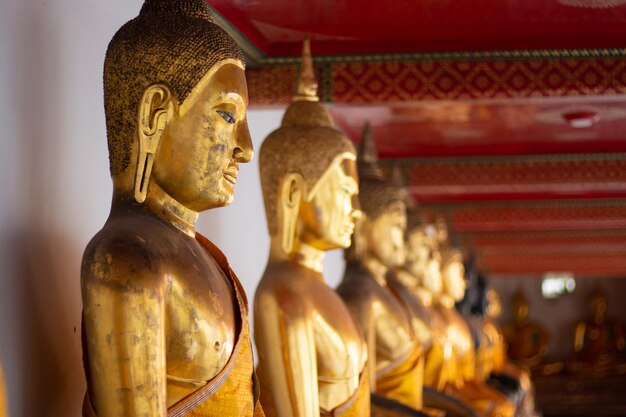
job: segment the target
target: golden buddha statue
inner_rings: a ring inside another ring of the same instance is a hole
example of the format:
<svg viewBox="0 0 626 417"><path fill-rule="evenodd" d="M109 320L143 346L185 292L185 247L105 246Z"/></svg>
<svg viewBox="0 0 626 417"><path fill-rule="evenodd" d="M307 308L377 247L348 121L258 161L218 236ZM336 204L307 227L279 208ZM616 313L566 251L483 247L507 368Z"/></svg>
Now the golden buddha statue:
<svg viewBox="0 0 626 417"><path fill-rule="evenodd" d="M504 324L502 329L505 340L508 346L508 356L514 361L530 369L537 368L545 357L548 351L548 335L543 326L528 319L530 305L524 294L521 291L513 296L512 304L514 319Z"/></svg>
<svg viewBox="0 0 626 417"><path fill-rule="evenodd" d="M492 354L488 356L492 362L486 365L490 371L492 382L500 381L502 383L506 384L507 380L514 382L515 388L519 387L521 394L520 405L521 415L526 416L534 415L535 411L534 390L529 372L508 360L506 343L502 331L495 320L501 315L501 303L499 295L494 288L487 288L485 295L485 312L482 322L482 330L489 340Z"/></svg>
<svg viewBox="0 0 626 417"><path fill-rule="evenodd" d="M112 208L106 223L86 247L82 262L83 328L85 365L88 389L82 413L86 416L113 417L148 416L262 416L257 400L245 294L222 252L194 230L199 212L231 203L240 163L250 162L253 152L245 115L248 102L243 56L234 40L215 24L205 0L146 0L138 16L124 25L109 43L104 68L105 109L113 189Z"/></svg>
<svg viewBox="0 0 626 417"><path fill-rule="evenodd" d="M1 365L0 367L0 417L8 417L8 406L6 396L7 395L3 371Z"/></svg>
<svg viewBox="0 0 626 417"><path fill-rule="evenodd" d="M408 308L414 333L425 352L424 384L423 401L425 411L433 415L462 416L472 416L476 413L466 405L444 393L452 361L452 348L444 334L445 322L443 318L433 305L433 293L440 293L442 282L441 277L439 253L431 251L431 247L435 229L430 225L425 224L417 207L407 210L406 255L405 265L388 275L388 284Z"/></svg>
<svg viewBox="0 0 626 417"><path fill-rule="evenodd" d="M581 372L592 373L622 373L626 371L626 367L624 363L625 333L623 325L620 321L606 318L607 302L606 296L600 290L592 293L588 300L589 316L586 320L576 325L574 347L576 354L576 361L570 365L571 370Z"/></svg>
<svg viewBox="0 0 626 417"><path fill-rule="evenodd" d="M352 142L334 127L329 113L318 101L308 41L305 41L298 93L284 115L281 126L266 138L260 150L260 171L271 243L268 263L255 295L255 339L259 357L258 373L261 383L261 402L267 416L370 416L369 382L366 369L367 351L365 342L342 299L324 282L323 263L325 252L337 248L347 248L350 244L355 221L359 214L357 199L356 155Z"/></svg>
<svg viewBox="0 0 626 417"><path fill-rule="evenodd" d="M409 311L414 334L425 352L429 351L433 343L433 333L431 321L431 313L427 310L430 305L427 293L419 285L422 280L430 261L430 250L427 243L428 237L422 223L421 215L417 209L407 210L407 227L405 247L405 264L387 276L389 286L402 300Z"/></svg>
<svg viewBox="0 0 626 417"><path fill-rule="evenodd" d="M455 303L459 302L464 296L466 288L464 277L463 257L460 251L449 246L442 253L442 291L437 297L436 305L446 324L445 334L452 346L452 361L456 369L450 369L446 388L447 392L464 402L484 416L513 416L516 410L514 405L502 394L488 385L476 375L476 353L474 347L474 340L468 324L455 307ZM440 242L440 247L446 247Z"/></svg>
<svg viewBox="0 0 626 417"><path fill-rule="evenodd" d="M389 269L401 266L404 262L404 234L406 226L405 190L395 186L385 180L378 165L375 145L367 124L360 148L358 161L360 198L361 206L364 214L358 223L350 250L346 254L348 262L344 278L337 291L345 301L364 334L369 350L370 381L373 392L400 402L415 409L422 408L423 349L414 333L408 309L397 295L387 284L387 273Z"/></svg>

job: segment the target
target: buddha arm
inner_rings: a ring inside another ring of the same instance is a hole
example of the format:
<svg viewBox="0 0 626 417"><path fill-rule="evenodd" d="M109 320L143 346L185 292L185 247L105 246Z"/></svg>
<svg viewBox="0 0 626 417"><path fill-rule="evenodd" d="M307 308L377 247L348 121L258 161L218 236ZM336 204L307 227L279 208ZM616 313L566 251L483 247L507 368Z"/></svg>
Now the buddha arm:
<svg viewBox="0 0 626 417"><path fill-rule="evenodd" d="M581 352L584 346L584 340L586 329L585 323L579 323L576 328L575 330L574 347L575 352Z"/></svg>
<svg viewBox="0 0 626 417"><path fill-rule="evenodd" d="M375 323L375 319L372 306L365 302L353 303L347 302L346 304L354 320L362 331L363 337L367 344L368 357L367 362L369 385L371 392L376 392L377 364L377 335Z"/></svg>
<svg viewBox="0 0 626 417"><path fill-rule="evenodd" d="M316 352L313 327L310 316L304 312L303 301L293 297L280 303L276 302L272 296L262 296L257 300L258 306L254 306L259 313L256 319L262 323L259 337L262 342L259 347L259 353L264 362L262 366L267 374L273 397L276 415L280 417L318 417L320 413Z"/></svg>
<svg viewBox="0 0 626 417"><path fill-rule="evenodd" d="M125 254L106 254L107 259L97 259L83 264L82 280L85 335L88 360L89 395L99 417L133 417L138 416L163 417L167 415L164 299L162 284L155 283L154 271L142 270L145 260L139 262Z"/></svg>

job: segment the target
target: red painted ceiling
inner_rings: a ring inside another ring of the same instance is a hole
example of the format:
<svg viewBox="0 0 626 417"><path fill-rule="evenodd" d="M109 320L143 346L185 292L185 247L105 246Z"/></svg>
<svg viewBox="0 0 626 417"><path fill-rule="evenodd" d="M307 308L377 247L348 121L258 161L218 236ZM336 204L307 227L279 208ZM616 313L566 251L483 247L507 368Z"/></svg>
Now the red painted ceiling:
<svg viewBox="0 0 626 417"><path fill-rule="evenodd" d="M567 153L612 152L626 152L626 96L582 97L576 98L476 101L413 102L401 104L368 106L366 112L362 107L350 106L336 106L331 109L336 122L349 136L359 139L364 125L367 121L371 123L378 146L379 154L382 158L398 158L485 155L515 155ZM564 114L581 110L595 111L599 117L599 123L587 128L572 128L563 117Z"/></svg>
<svg viewBox="0 0 626 417"><path fill-rule="evenodd" d="M449 51L582 48L613 48L625 46L626 32L626 6L600 9L582 8L567 6L556 0L426 0L422 1L408 0L383 1L361 0L320 1L308 0L209 0L212 6L263 52L270 55L297 55L301 49L300 42L305 37L311 37L317 54L358 54L409 53L425 51Z"/></svg>
<svg viewBox="0 0 626 417"><path fill-rule="evenodd" d="M482 269L495 276L536 275L551 271L572 272L581 276L626 276L626 49L604 50L626 47L626 6L597 9L565 6L558 0L400 0L394 1L346 0L209 0L247 49L257 53L257 61L250 64L248 80L252 104L286 106L295 82L296 68L284 64L300 54L302 38L310 37L314 56L334 55L317 61L321 98L327 101L337 124L358 144L364 122L371 122L383 166L400 165L410 192L420 204L426 217L444 215L458 241L475 249ZM595 125L575 129L564 118L565 113L590 112L598 115ZM501 55L502 50L513 51L513 55ZM453 54L473 50L471 54Z"/></svg>

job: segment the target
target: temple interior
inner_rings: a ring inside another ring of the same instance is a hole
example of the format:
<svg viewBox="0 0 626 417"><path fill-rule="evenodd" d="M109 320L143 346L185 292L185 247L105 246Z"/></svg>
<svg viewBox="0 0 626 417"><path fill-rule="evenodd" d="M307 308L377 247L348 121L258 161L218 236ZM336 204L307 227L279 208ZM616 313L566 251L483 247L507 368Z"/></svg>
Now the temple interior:
<svg viewBox="0 0 626 417"><path fill-rule="evenodd" d="M280 127L301 75L302 43L308 38L318 101L327 109L335 127L361 150L368 139L382 176L405 190L408 208L419 211L426 235L432 238L444 227L448 236L438 244L442 266L463 260L466 290L456 310L495 326L495 340L472 333L478 361L499 362L503 376L489 366L480 383L451 388L446 393L471 405L488 396L494 409L474 414L484 416L626 416L626 0L476 0L472 2L432 1L208 0L215 22L235 40L245 57L249 101L247 121L255 154L251 162L241 166L233 204L201 214L195 228L221 248L249 296L251 329L257 287L266 267L270 246L259 169L259 150L267 136ZM1 139L0 166L0 377L4 374L8 417L80 416L86 388L81 337L81 259L85 247L107 218L111 205L101 71L108 42L120 26L137 14L144 0L33 0L4 0L0 5L0 102ZM343 249L332 248L324 259L324 277L329 287L339 288L347 266ZM528 409L520 398L501 400L486 387L489 377L505 393L533 398ZM515 414L492 411L503 404L516 403ZM423 414L388 414L446 416L427 407ZM509 350L501 359L496 350L499 342Z"/></svg>

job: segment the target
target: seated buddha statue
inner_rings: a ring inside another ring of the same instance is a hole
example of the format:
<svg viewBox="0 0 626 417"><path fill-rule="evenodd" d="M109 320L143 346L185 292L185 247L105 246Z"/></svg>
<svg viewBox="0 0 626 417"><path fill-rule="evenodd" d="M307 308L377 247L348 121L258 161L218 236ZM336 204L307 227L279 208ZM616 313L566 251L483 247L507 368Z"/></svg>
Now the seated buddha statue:
<svg viewBox="0 0 626 417"><path fill-rule="evenodd" d="M619 320L606 318L607 302L606 296L600 291L596 291L590 296L588 301L589 315L587 319L576 326L574 345L577 360L569 367L575 371L592 373L622 373L626 371L626 367L624 363L625 333L623 325Z"/></svg>
<svg viewBox="0 0 626 417"><path fill-rule="evenodd" d="M484 416L512 416L516 413L515 407L507 398L476 375L476 354L474 346L474 340L469 325L460 313L455 309L455 303L459 302L464 296L466 285L464 278L463 258L460 251L452 247L441 244L446 242L440 242L440 246L445 248L442 253L442 291L437 297L436 305L446 324L446 336L452 345L454 369L450 372L447 383L446 391L464 402Z"/></svg>
<svg viewBox="0 0 626 417"><path fill-rule="evenodd" d="M227 205L232 201L240 163L250 162L253 152L245 115L248 102L243 55L234 40L214 22L205 0L146 0L138 16L119 29L108 46L104 67L104 94L110 165L113 184L112 208L104 226L92 239L84 252L81 274L83 306L83 341L87 388L82 415L99 417L232 416L262 415L257 399L245 294L222 252L194 229L199 212Z"/></svg>
<svg viewBox="0 0 626 417"><path fill-rule="evenodd" d="M259 357L258 375L261 382L261 403L267 416L369 416L370 399L369 382L366 368L367 346L348 309L341 298L326 284L323 274L323 261L326 250L349 247L356 219L359 215L357 199L356 154L352 142L335 128L328 112L318 100L308 41L305 42L297 94L284 115L281 126L266 138L260 150L260 172L271 244L268 263L255 295L255 339Z"/></svg>
<svg viewBox="0 0 626 417"><path fill-rule="evenodd" d="M370 384L373 392L400 402L415 409L422 408L423 349L414 333L407 307L387 283L387 274L390 269L401 266L404 262L404 234L406 226L406 214L405 191L385 180L378 165L375 145L369 128L366 124L358 155L359 195L363 215L357 224L351 248L346 252L347 262L345 276L336 290L345 301L364 335L368 345L369 354Z"/></svg>
<svg viewBox="0 0 626 417"><path fill-rule="evenodd" d="M493 353L490 357L492 362L487 365L490 370L490 382L494 384L504 385L504 388L515 389L519 389L521 393L520 406L518 407L521 411L520 415L525 416L530 416L535 414L534 389L528 371L510 361L507 356L506 349L506 343L502 331L496 321L501 313L501 303L499 295L494 288L487 287L484 296L485 303L482 318L483 331L488 337Z"/></svg>
<svg viewBox="0 0 626 417"><path fill-rule="evenodd" d="M528 319L530 305L524 294L520 291L514 295L511 305L512 306L514 318L503 325L502 329L505 340L508 347L507 353L510 359L532 370L538 370L542 368L541 363L548 351L548 335L544 327L538 323Z"/></svg>

